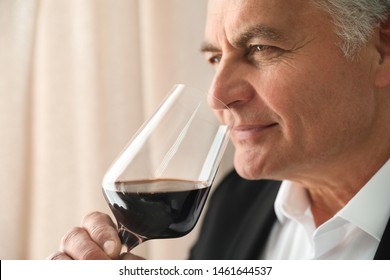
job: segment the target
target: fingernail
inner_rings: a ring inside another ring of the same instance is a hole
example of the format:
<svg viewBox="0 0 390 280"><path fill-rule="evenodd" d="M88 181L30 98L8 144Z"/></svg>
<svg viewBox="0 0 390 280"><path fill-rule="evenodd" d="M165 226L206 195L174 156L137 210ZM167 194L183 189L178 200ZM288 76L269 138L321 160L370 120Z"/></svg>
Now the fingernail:
<svg viewBox="0 0 390 280"><path fill-rule="evenodd" d="M104 252L108 255L112 255L114 253L115 247L115 242L111 240L107 240L104 244L103 246Z"/></svg>

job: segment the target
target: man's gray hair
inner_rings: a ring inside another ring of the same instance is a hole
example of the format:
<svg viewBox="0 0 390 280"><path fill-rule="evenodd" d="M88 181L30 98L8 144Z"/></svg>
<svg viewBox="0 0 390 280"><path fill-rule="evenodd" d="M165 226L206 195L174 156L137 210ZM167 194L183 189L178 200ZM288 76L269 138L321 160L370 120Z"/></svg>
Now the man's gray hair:
<svg viewBox="0 0 390 280"><path fill-rule="evenodd" d="M341 48L345 56L352 59L356 53L366 44L374 29L386 20L390 10L390 0L314 0L314 3L319 7L329 13L333 19L337 29L337 33L343 41Z"/></svg>

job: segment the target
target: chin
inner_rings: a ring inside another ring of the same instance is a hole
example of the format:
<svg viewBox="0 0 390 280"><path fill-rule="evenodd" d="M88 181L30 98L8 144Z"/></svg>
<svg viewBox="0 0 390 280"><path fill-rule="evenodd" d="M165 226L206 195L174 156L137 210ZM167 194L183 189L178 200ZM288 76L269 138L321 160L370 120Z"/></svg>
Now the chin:
<svg viewBox="0 0 390 280"><path fill-rule="evenodd" d="M248 180L253 180L260 179L264 178L264 174L262 174L261 169L251 161L244 160L236 157L234 163L234 165L235 169L240 176L241 177Z"/></svg>
<svg viewBox="0 0 390 280"><path fill-rule="evenodd" d="M279 176L277 176L278 172L278 165L272 164L271 159L266 160L265 155L259 156L260 153L236 153L234 159L234 165L235 169L240 176L245 179L250 180L268 179L273 180L280 180Z"/></svg>

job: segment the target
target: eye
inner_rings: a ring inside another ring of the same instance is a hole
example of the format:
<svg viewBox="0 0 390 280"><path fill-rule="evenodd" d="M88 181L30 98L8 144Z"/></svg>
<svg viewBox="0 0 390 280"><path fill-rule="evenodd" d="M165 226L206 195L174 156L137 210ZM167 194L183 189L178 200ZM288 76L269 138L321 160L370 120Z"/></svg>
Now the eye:
<svg viewBox="0 0 390 280"><path fill-rule="evenodd" d="M252 44L248 46L248 47L245 55L248 62L258 65L266 63L276 62L277 57L278 58L284 54L288 53L289 52L284 49L272 45Z"/></svg>
<svg viewBox="0 0 390 280"><path fill-rule="evenodd" d="M217 64L221 61L222 57L222 55L220 54L216 55L214 55L210 57L207 59L210 64L213 65Z"/></svg>
<svg viewBox="0 0 390 280"><path fill-rule="evenodd" d="M264 51L270 48L271 47L267 45L263 45L257 44L255 45L250 45L249 48L248 55L253 55L255 53Z"/></svg>

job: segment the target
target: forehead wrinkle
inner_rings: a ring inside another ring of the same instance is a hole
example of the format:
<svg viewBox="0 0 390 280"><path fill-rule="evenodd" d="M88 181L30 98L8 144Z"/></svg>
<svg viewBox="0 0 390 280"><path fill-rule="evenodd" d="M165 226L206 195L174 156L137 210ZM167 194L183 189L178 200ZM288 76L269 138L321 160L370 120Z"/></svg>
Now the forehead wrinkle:
<svg viewBox="0 0 390 280"><path fill-rule="evenodd" d="M236 35L236 38L233 38L232 42L232 46L236 47L237 48L241 48L245 47L250 40L257 38L261 38L266 39L272 41L280 41L284 40L282 34L274 29L267 26L261 24L257 24L248 28L247 30Z"/></svg>

